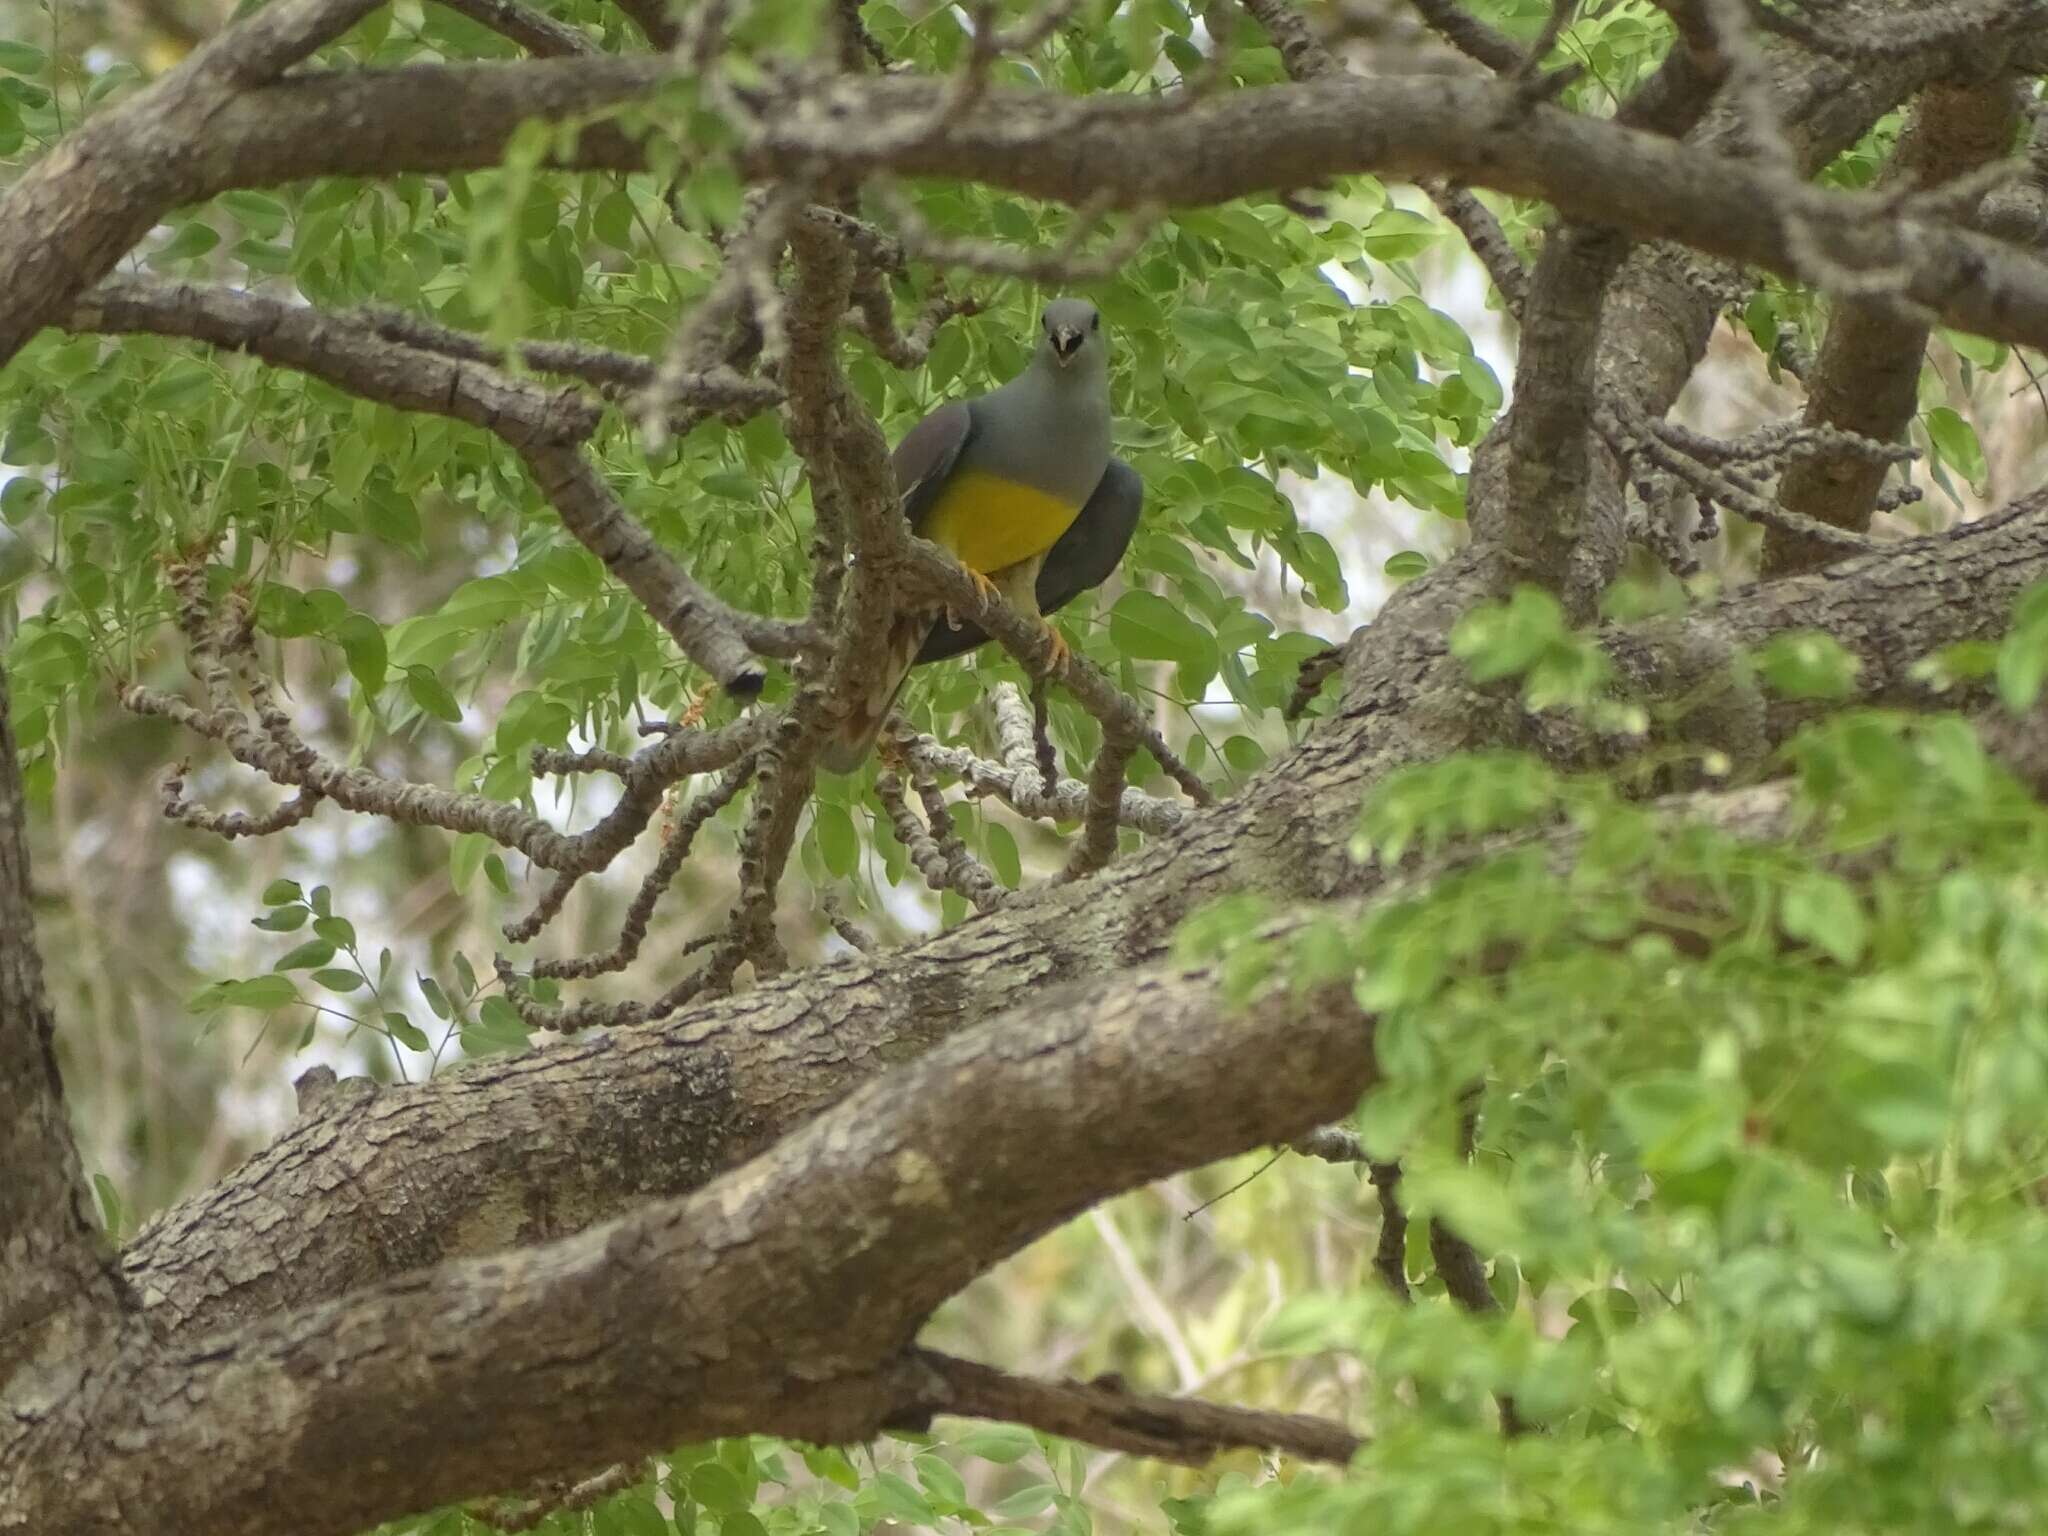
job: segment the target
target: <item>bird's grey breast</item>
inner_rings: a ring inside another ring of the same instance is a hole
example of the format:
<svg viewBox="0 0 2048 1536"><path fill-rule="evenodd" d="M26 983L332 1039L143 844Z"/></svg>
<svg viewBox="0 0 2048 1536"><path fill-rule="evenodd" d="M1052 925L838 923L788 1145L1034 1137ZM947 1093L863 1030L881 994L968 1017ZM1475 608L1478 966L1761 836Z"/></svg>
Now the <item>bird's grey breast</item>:
<svg viewBox="0 0 2048 1536"><path fill-rule="evenodd" d="M1028 485L1077 506L1086 502L1107 468L1111 446L1111 417L1106 389L1091 388L1086 381L1042 378L1034 369L975 403L976 433L967 455L975 469Z"/></svg>

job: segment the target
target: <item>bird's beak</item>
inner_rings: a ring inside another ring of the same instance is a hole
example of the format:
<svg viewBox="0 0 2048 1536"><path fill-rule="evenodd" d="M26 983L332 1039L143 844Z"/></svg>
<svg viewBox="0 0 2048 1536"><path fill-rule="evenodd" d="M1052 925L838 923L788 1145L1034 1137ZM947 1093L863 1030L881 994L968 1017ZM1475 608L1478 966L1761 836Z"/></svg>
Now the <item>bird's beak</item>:
<svg viewBox="0 0 2048 1536"><path fill-rule="evenodd" d="M1077 327L1062 327L1053 328L1050 337L1056 360L1063 367L1069 364L1080 351L1085 339L1085 333Z"/></svg>

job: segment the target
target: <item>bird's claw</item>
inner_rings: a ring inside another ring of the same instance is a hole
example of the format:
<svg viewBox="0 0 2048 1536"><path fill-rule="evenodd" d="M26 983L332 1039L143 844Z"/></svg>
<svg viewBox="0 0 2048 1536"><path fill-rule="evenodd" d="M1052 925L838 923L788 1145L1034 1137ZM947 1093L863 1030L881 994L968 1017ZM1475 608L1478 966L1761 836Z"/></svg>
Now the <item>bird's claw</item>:
<svg viewBox="0 0 2048 1536"><path fill-rule="evenodd" d="M1048 621L1041 619L1041 624L1044 630L1050 649L1048 672L1059 672L1065 669L1071 657L1071 648L1062 634Z"/></svg>
<svg viewBox="0 0 2048 1536"><path fill-rule="evenodd" d="M970 566L962 566L976 589L980 611L986 613L991 601L1000 595L1000 589L988 576ZM963 626L958 605L948 604L945 609L945 619L949 630L957 631Z"/></svg>

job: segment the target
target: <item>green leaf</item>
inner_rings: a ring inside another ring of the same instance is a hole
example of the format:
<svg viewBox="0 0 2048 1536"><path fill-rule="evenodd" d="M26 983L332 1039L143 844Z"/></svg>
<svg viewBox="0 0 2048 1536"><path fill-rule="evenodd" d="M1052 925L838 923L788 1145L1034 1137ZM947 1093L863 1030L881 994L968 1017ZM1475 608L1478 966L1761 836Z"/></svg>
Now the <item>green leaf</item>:
<svg viewBox="0 0 2048 1536"><path fill-rule="evenodd" d="M462 711L453 696L429 667L415 665L407 669L407 691L425 713L446 722L457 723L462 719Z"/></svg>
<svg viewBox="0 0 2048 1536"><path fill-rule="evenodd" d="M926 1527L934 1525L940 1517L925 1496L905 1479L893 1473L881 1472L873 1481L881 1510L892 1518L917 1526Z"/></svg>
<svg viewBox="0 0 2048 1536"><path fill-rule="evenodd" d="M300 969L311 969L326 965L335 955L335 945L322 939L311 939L293 949L275 963L273 969L279 972Z"/></svg>
<svg viewBox="0 0 2048 1536"><path fill-rule="evenodd" d="M170 265L204 255L218 245L221 236L210 226L196 218L178 225L172 237L144 258L151 266Z"/></svg>
<svg viewBox="0 0 2048 1536"><path fill-rule="evenodd" d="M0 69L16 75L31 77L42 75L48 66L48 56L41 50L23 42L0 38Z"/></svg>
<svg viewBox="0 0 2048 1536"><path fill-rule="evenodd" d="M386 1011L383 1015L383 1021L387 1032L401 1044L412 1050L425 1052L430 1049L430 1042L424 1031L410 1021L404 1013L396 1011Z"/></svg>
<svg viewBox="0 0 2048 1536"><path fill-rule="evenodd" d="M1183 697L1197 697L1221 665L1214 636L1179 607L1154 593L1136 589L1123 593L1110 613L1110 639L1117 650L1128 657L1176 662L1180 668Z"/></svg>
<svg viewBox="0 0 2048 1536"><path fill-rule="evenodd" d="M491 846L489 840L482 835L473 833L460 835L454 842L450 851L450 884L458 891L465 890L473 880Z"/></svg>
<svg viewBox="0 0 2048 1536"><path fill-rule="evenodd" d="M927 1495L945 1505L958 1509L966 1505L967 1489L959 1473L941 1457L928 1453L914 1458L914 1468L920 1485Z"/></svg>
<svg viewBox="0 0 2048 1536"><path fill-rule="evenodd" d="M272 1009L300 1001L298 990L289 977L274 974L230 982L223 987L220 996L222 1004L259 1009Z"/></svg>
<svg viewBox="0 0 2048 1536"><path fill-rule="evenodd" d="M218 200L221 206L253 233L265 241L275 239L283 229L289 215L288 207L280 200L266 193L250 190L234 190L223 194Z"/></svg>
<svg viewBox="0 0 2048 1536"><path fill-rule="evenodd" d="M695 1468L689 1476L690 1496L713 1513L727 1515L744 1511L750 1499L735 1473L716 1461L708 1461Z"/></svg>
<svg viewBox="0 0 2048 1536"><path fill-rule="evenodd" d="M1986 462L1974 427L1948 406L1938 406L1926 413L1925 422L1930 438L1941 461L1955 468L1974 486L1983 486L1987 479Z"/></svg>
<svg viewBox="0 0 2048 1536"><path fill-rule="evenodd" d="M2012 714L2019 715L2031 710L2048 680L2048 582L2038 583L2023 594L2015 608L2013 625L1998 650L1996 673L2001 700Z"/></svg>
<svg viewBox="0 0 2048 1536"><path fill-rule="evenodd" d="M1755 661L1759 674L1776 693L1792 699L1845 698L1853 693L1861 661L1831 636L1821 632L1799 631L1775 636L1756 652Z"/></svg>
<svg viewBox="0 0 2048 1536"><path fill-rule="evenodd" d="M436 1018L445 1021L452 1016L451 1007L440 985L433 977L416 972L416 983Z"/></svg>
<svg viewBox="0 0 2048 1536"><path fill-rule="evenodd" d="M109 1236L119 1238L123 1231L123 1206L117 1189L105 1174L95 1173L93 1177L93 1185L100 1207L104 1228Z"/></svg>
<svg viewBox="0 0 2048 1536"><path fill-rule="evenodd" d="M268 883L261 894L260 901L267 906L280 906L289 902L297 902L303 900L303 891L298 881L281 878Z"/></svg>
<svg viewBox="0 0 2048 1536"><path fill-rule="evenodd" d="M339 949L351 949L357 944L357 936L353 925L345 918L329 916L317 920L314 924L314 933Z"/></svg>
<svg viewBox="0 0 2048 1536"><path fill-rule="evenodd" d="M480 1007L478 1020L473 1024L465 1025L460 1035L464 1052L473 1057L498 1053L516 1053L530 1048L530 1033L511 1003L500 995L485 1000Z"/></svg>
<svg viewBox="0 0 2048 1536"><path fill-rule="evenodd" d="M1843 966L1853 965L1862 955L1868 936L1868 923L1860 900L1847 882L1835 876L1817 872L1805 876L1785 890L1780 913L1786 933L1794 939L1814 944Z"/></svg>
<svg viewBox="0 0 2048 1536"><path fill-rule="evenodd" d="M1035 1451L1036 1443L1029 1431L1014 1426L992 1426L967 1432L954 1443L961 1452L1000 1465L1013 1464Z"/></svg>
<svg viewBox="0 0 2048 1536"><path fill-rule="evenodd" d="M999 1519L1009 1520L1030 1518L1042 1512L1053 1504L1058 1491L1053 1485L1041 1482L1026 1485L991 1506L988 1513Z"/></svg>
<svg viewBox="0 0 2048 1536"><path fill-rule="evenodd" d="M179 360L169 365L144 389L137 402L140 410L175 415L194 410L214 395L218 384L215 374L203 364L189 360Z"/></svg>
<svg viewBox="0 0 2048 1536"><path fill-rule="evenodd" d="M1841 1093L1857 1121L1896 1151L1909 1154L1931 1150L1941 1145L1948 1135L1950 1108L1947 1085L1920 1067L1904 1062L1875 1065L1844 1079Z"/></svg>
<svg viewBox="0 0 2048 1536"><path fill-rule="evenodd" d="M998 879L1009 889L1018 889L1022 882L1021 856L1015 839L1007 827L993 821L984 823L983 839L989 862Z"/></svg>
<svg viewBox="0 0 2048 1536"><path fill-rule="evenodd" d="M1404 583L1424 574L1430 569L1430 562L1426 556L1414 550L1403 550L1388 558L1383 567L1383 573L1397 583Z"/></svg>
<svg viewBox="0 0 2048 1536"><path fill-rule="evenodd" d="M350 672L365 697L373 698L381 691L387 674L388 658L384 631L376 621L364 614L352 613L337 628L334 637L342 649Z"/></svg>
<svg viewBox="0 0 2048 1536"><path fill-rule="evenodd" d="M1360 246L1368 256L1383 262L1411 260L1432 248L1441 236L1438 227L1423 215L1400 208L1389 207L1376 214L1359 237Z"/></svg>
<svg viewBox="0 0 2048 1536"><path fill-rule="evenodd" d="M367 984L366 979L354 970L345 968L323 968L313 972L312 979L327 989L339 993L348 993L359 989Z"/></svg>
<svg viewBox="0 0 2048 1536"><path fill-rule="evenodd" d="M834 803L818 801L814 810L813 825L821 855L829 872L842 880L850 877L858 870L861 851L859 839L852 819L844 807Z"/></svg>
<svg viewBox="0 0 2048 1536"><path fill-rule="evenodd" d="M1675 1174L1698 1171L1736 1148L1741 1132L1741 1105L1724 1084L1709 1081L1692 1072L1669 1071L1650 1074L1620 1086L1613 1099L1616 1117L1640 1149L1644 1167L1650 1171Z"/></svg>
<svg viewBox="0 0 2048 1536"><path fill-rule="evenodd" d="M1569 638L1563 611L1555 598L1535 587L1522 587L1504 604L1485 604L1468 611L1453 628L1449 644L1453 655L1466 662L1476 683L1485 683L1519 675L1531 668L1548 650Z"/></svg>
<svg viewBox="0 0 2048 1536"><path fill-rule="evenodd" d="M422 534L421 518L413 499L396 491L382 475L370 477L363 487L359 503L366 529L386 541L410 550L420 545Z"/></svg>

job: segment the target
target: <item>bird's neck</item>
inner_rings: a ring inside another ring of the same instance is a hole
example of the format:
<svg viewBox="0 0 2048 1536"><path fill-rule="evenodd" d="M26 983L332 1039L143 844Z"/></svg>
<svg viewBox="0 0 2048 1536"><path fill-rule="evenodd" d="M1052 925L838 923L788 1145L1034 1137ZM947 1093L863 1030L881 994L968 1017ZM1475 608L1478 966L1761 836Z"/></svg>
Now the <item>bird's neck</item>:
<svg viewBox="0 0 2048 1536"><path fill-rule="evenodd" d="M1091 410L1104 411L1108 406L1109 384L1106 370L1084 366L1078 369L1063 369L1039 359L1019 377L1011 387L1057 410L1078 412Z"/></svg>

